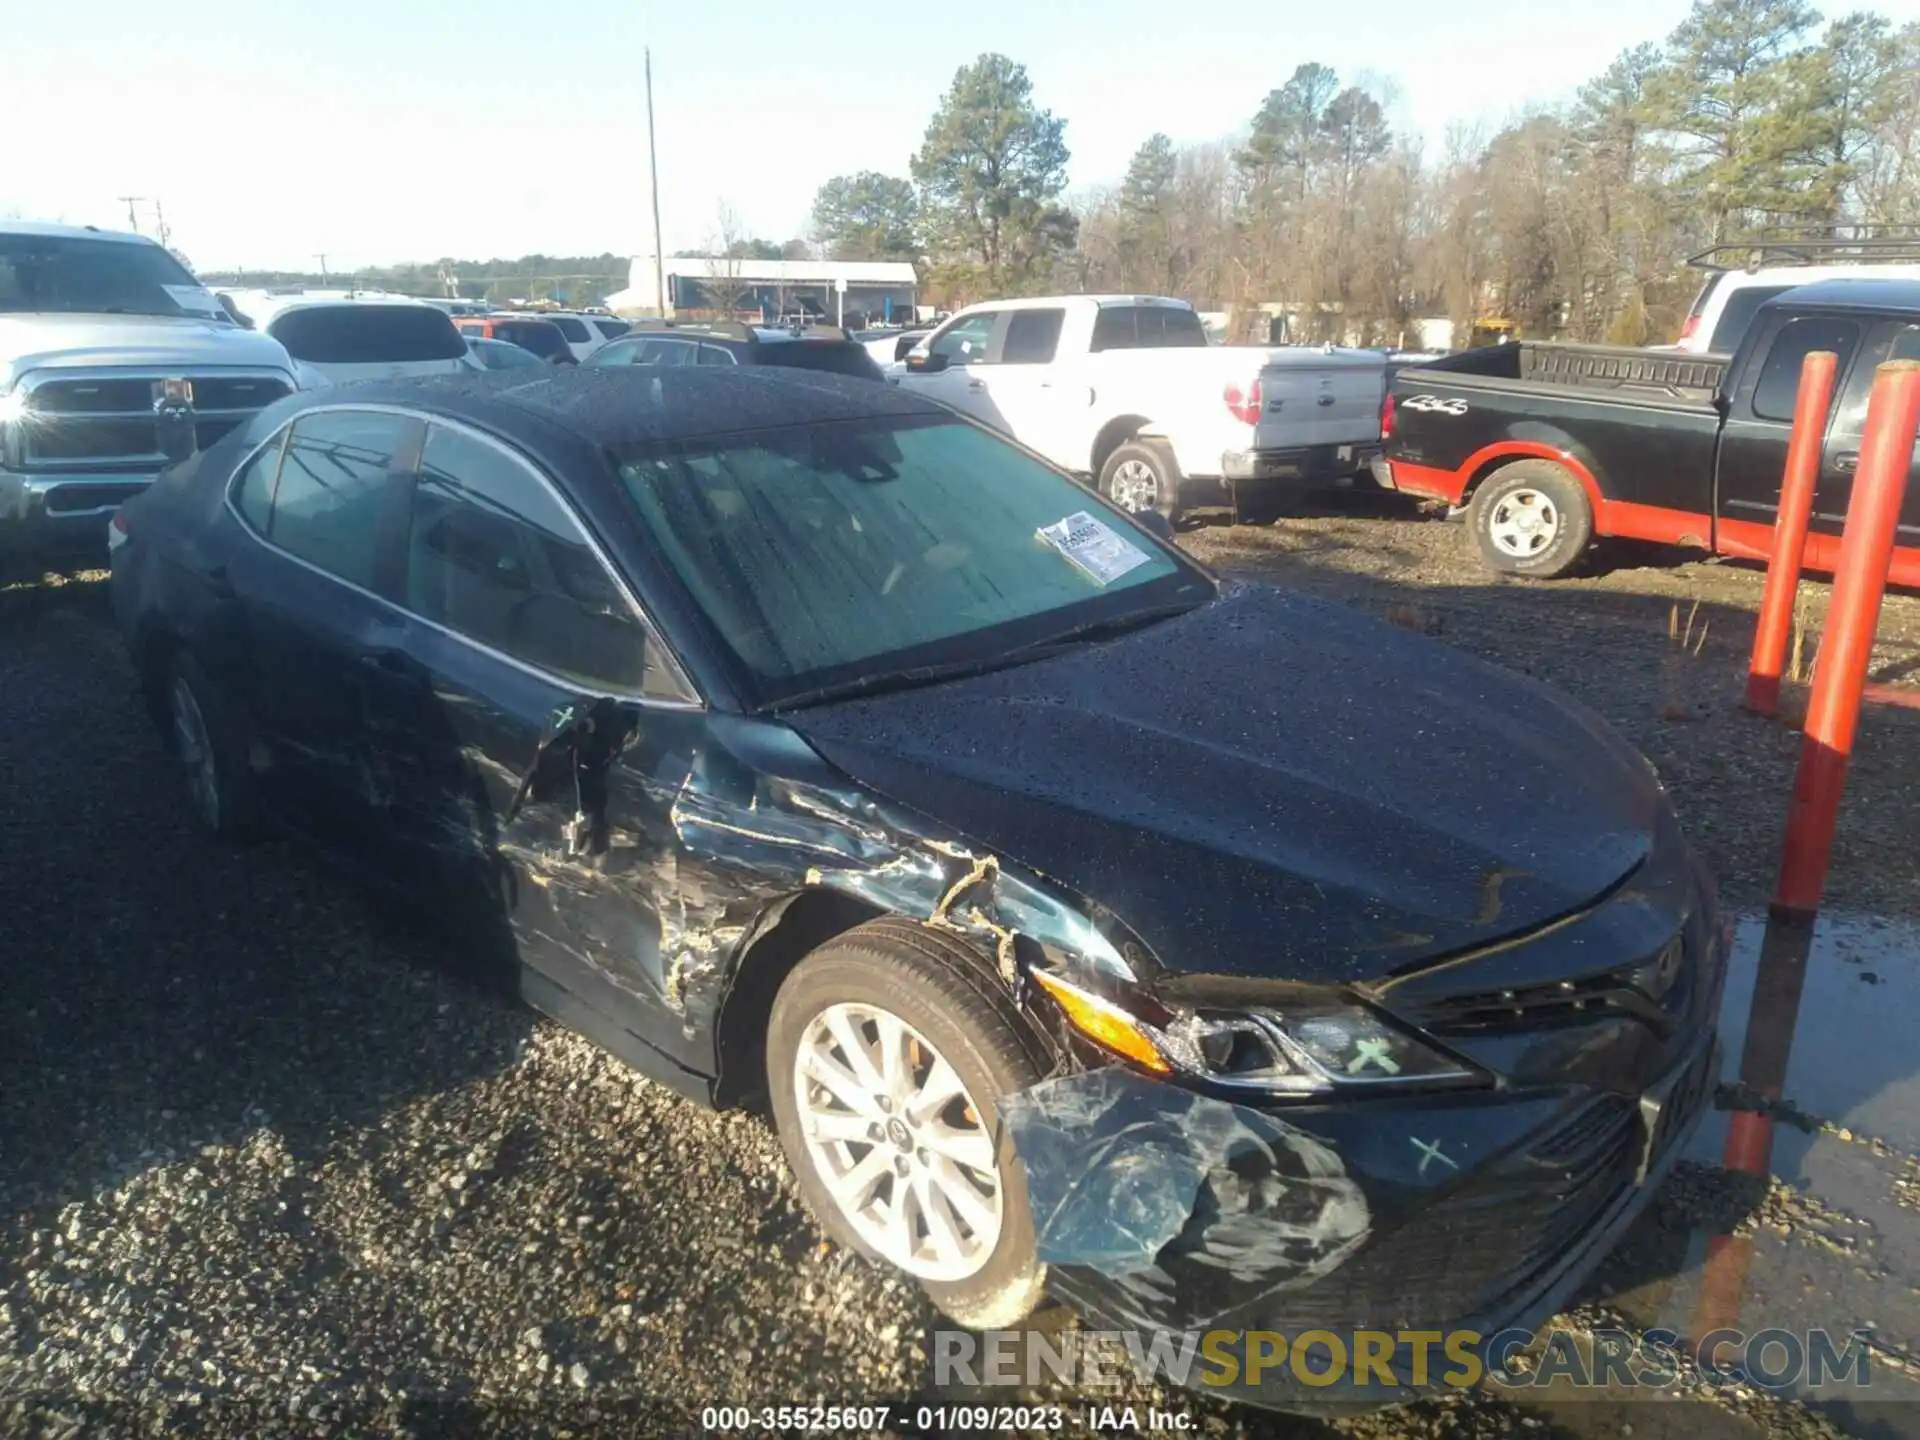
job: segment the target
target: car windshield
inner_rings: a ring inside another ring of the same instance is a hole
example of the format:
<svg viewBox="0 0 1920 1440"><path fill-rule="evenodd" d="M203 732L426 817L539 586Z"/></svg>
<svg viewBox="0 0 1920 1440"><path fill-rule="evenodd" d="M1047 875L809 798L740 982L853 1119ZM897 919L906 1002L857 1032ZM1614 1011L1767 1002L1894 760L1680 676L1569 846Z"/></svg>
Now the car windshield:
<svg viewBox="0 0 1920 1440"><path fill-rule="evenodd" d="M351 303L290 309L271 320L266 329L297 360L315 364L371 364L456 359L468 353L465 341L444 312L430 306L365 304Z"/></svg>
<svg viewBox="0 0 1920 1440"><path fill-rule="evenodd" d="M170 253L156 245L72 237L0 233L0 313L91 313L210 317L231 323L213 296Z"/></svg>
<svg viewBox="0 0 1920 1440"><path fill-rule="evenodd" d="M658 551L744 673L762 709L910 680L914 670L1017 663L1024 651L1085 627L1122 627L1202 603L1215 593L1211 580L1067 477L971 424L937 416L836 422L665 446L621 458L621 477Z"/></svg>

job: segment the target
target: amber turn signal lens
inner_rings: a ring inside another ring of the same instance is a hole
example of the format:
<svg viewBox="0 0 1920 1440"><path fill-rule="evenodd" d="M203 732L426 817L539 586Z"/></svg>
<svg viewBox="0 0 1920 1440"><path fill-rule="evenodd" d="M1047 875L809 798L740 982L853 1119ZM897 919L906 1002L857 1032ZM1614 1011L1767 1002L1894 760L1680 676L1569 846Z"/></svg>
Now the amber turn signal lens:
<svg viewBox="0 0 1920 1440"><path fill-rule="evenodd" d="M1156 1073L1169 1073L1173 1068L1133 1017L1112 1003L1079 989L1048 973L1037 969L1032 972L1035 978L1059 1004L1071 1024L1080 1032L1101 1046Z"/></svg>

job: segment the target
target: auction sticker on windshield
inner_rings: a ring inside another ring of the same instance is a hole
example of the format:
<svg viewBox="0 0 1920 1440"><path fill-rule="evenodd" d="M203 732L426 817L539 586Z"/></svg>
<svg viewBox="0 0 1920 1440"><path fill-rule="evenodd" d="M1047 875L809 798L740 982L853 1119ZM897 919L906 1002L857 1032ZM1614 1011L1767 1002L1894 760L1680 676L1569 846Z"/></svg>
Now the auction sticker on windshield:
<svg viewBox="0 0 1920 1440"><path fill-rule="evenodd" d="M182 309L192 313L207 315L217 315L223 313L214 295L203 287L193 286L163 285L162 290Z"/></svg>
<svg viewBox="0 0 1920 1440"><path fill-rule="evenodd" d="M1081 511L1038 529L1038 538L1054 548L1098 585L1106 585L1147 561L1149 556L1123 536L1087 512Z"/></svg>

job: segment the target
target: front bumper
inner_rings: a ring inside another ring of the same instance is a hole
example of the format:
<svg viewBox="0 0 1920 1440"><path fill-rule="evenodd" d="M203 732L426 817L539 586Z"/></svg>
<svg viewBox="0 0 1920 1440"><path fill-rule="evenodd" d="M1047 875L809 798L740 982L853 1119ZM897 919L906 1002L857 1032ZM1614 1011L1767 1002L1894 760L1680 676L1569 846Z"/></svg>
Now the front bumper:
<svg viewBox="0 0 1920 1440"><path fill-rule="evenodd" d="M148 489L158 474L158 467L151 473L116 471L104 472L24 473L0 469L0 555L51 559L96 560L104 566L107 553L107 525L114 511L127 499Z"/></svg>
<svg viewBox="0 0 1920 1440"><path fill-rule="evenodd" d="M1102 1265L1050 1264L1050 1288L1086 1316L1089 1328L1205 1334L1275 1332L1289 1341L1309 1330L1332 1332L1353 1352L1356 1331L1474 1333L1470 1349L1481 1356L1501 1332L1538 1325L1555 1314L1620 1240L1681 1154L1705 1108L1719 1070L1718 1040L1708 1028L1647 1093L1660 1099L1658 1118L1647 1121L1634 1098L1579 1090L1539 1098L1440 1097L1369 1106L1359 1113L1300 1115L1284 1145L1255 1141L1261 1123L1240 1106L1232 1128L1195 1109L1225 1104L1144 1080L1167 1095L1141 1101L1173 1108L1129 1114L1122 1128L1135 1137L1162 1122L1185 1133L1245 1131L1218 1162L1266 1197L1262 1216L1234 1215L1235 1197L1213 1175L1185 1228L1142 1270L1122 1270L1113 1247ZM1403 1344L1388 1362L1398 1384L1304 1385L1283 1368L1217 1385L1198 1370L1188 1382L1206 1393L1285 1410L1326 1410L1394 1404L1414 1399L1412 1350ZM1362 1225L1353 1217L1343 1186L1364 1196ZM1445 1369L1434 1341L1432 1377Z"/></svg>

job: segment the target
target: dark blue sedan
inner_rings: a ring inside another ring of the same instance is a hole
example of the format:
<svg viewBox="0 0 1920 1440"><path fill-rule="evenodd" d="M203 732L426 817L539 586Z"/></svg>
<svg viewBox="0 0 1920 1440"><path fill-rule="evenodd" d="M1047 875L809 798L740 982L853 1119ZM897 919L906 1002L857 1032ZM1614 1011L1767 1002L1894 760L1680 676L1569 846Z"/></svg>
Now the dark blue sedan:
<svg viewBox="0 0 1920 1440"><path fill-rule="evenodd" d="M840 376L761 367L585 368L369 384L289 397L167 474L117 518L112 594L143 688L208 828L235 837L263 824L304 838L446 924L537 1006L647 1074L707 1104L766 1094L801 1187L828 1232L916 1277L947 1313L972 1326L1012 1324L1050 1287L1107 1320L1182 1328L1499 1327L1550 1312L1603 1255L1673 1159L1710 1083L1724 941L1712 891L1651 768L1600 720L1533 682L1338 607L1254 586L1224 586L1165 539L1007 440L928 402ZM1274 1376L1252 1399L1298 1399Z"/></svg>

